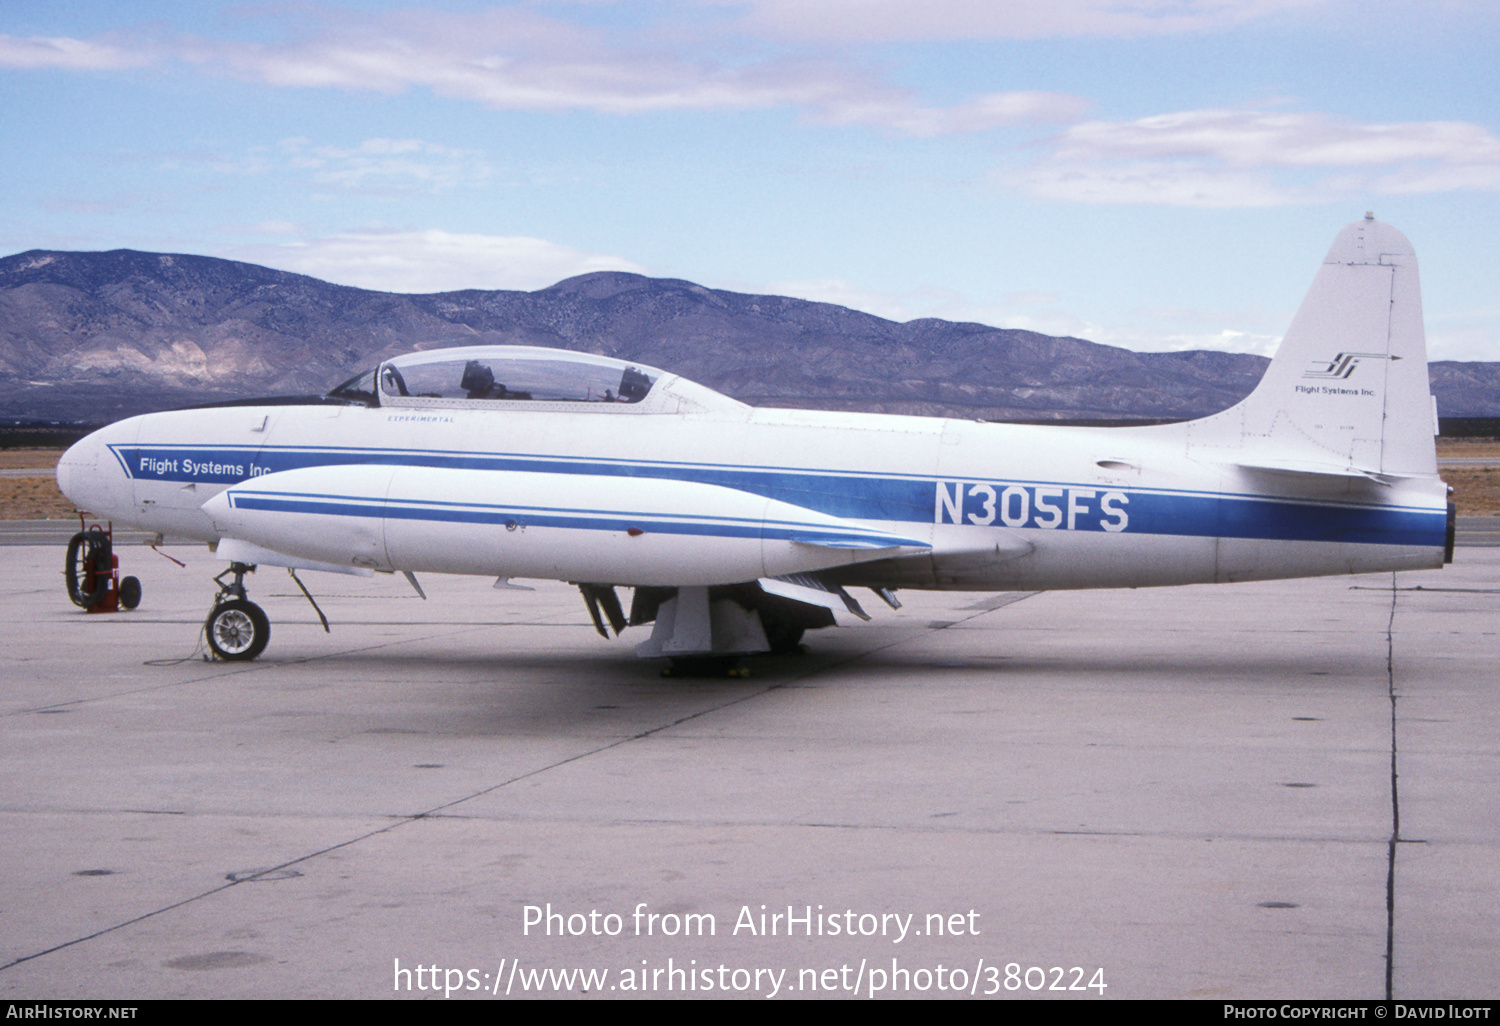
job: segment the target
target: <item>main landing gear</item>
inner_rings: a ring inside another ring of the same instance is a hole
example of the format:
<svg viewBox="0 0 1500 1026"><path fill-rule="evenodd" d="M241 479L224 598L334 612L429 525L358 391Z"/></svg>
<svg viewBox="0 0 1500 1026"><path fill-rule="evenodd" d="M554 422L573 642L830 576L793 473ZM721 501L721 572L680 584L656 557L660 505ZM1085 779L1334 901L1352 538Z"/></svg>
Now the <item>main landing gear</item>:
<svg viewBox="0 0 1500 1026"><path fill-rule="evenodd" d="M268 619L261 608L247 599L242 579L245 573L254 571L255 566L234 562L229 568L213 579L221 586L219 593L205 623L205 634L209 647L216 658L228 661L246 661L255 659L265 648L269 640L270 628ZM234 580L227 584L222 578L233 573Z"/></svg>

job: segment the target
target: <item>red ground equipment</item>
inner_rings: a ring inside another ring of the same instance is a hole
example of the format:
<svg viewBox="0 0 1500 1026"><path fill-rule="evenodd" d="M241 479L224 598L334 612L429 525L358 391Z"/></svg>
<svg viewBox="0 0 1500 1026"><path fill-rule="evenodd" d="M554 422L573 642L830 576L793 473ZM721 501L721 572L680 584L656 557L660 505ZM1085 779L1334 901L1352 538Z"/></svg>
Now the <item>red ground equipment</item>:
<svg viewBox="0 0 1500 1026"><path fill-rule="evenodd" d="M115 612L122 607L128 610L137 607L141 597L141 585L137 578L130 576L121 579L118 570L118 558L112 552L112 524L102 527L97 524L87 525L80 516L81 531L71 538L68 546L64 571L69 599L90 613Z"/></svg>

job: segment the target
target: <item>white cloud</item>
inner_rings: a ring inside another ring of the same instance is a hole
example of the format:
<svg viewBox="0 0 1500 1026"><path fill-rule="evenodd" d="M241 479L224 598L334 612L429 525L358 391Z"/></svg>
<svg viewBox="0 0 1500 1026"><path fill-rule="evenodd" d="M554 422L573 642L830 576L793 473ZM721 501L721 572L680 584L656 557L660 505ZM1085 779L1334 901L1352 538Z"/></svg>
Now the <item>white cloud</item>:
<svg viewBox="0 0 1500 1026"><path fill-rule="evenodd" d="M367 139L355 147L314 146L305 137L282 140L277 148L292 167L310 172L314 181L349 189L368 189L382 186L440 191L463 185L478 184L490 178L494 171L478 151L451 148L415 139Z"/></svg>
<svg viewBox="0 0 1500 1026"><path fill-rule="evenodd" d="M1037 198L1069 202L1128 205L1159 205L1216 208L1269 207L1312 200L1308 192L1279 185L1265 173L1228 170L1199 164L1138 161L1093 164L1077 159L1071 161L1049 160L1020 172L999 172L994 181L1002 187L1017 187Z"/></svg>
<svg viewBox="0 0 1500 1026"><path fill-rule="evenodd" d="M156 59L149 51L127 49L107 42L60 37L37 37L21 38L0 34L0 67L27 69L54 68L69 70L118 70L146 66Z"/></svg>
<svg viewBox="0 0 1500 1026"><path fill-rule="evenodd" d="M435 11L370 14L325 10L313 29L304 28L278 43L178 38L156 44L155 53L201 67L208 73L233 75L284 89L338 89L397 94L417 89L499 110L556 111L579 109L617 115L672 111L798 110L811 121L866 125L915 136L984 131L1009 125L1070 122L1081 116L1088 103L1077 96L1039 91L996 92L944 107L922 106L910 91L894 87L872 70L831 57L746 56L745 39L667 28L607 33L517 7L463 14ZM0 65L107 69L134 66L157 59L117 48L105 40L20 40L0 36Z"/></svg>
<svg viewBox="0 0 1500 1026"><path fill-rule="evenodd" d="M440 95L509 110L590 109L608 113L635 113L655 110L765 107L777 91L745 70L728 70L692 63L667 52L632 52L608 44L596 31L515 9L498 9L475 14L424 12L420 18L403 12L380 16L345 15L330 21L321 33L278 44L202 43L184 54L186 59L273 85L296 88L331 88L396 93L422 86Z"/></svg>
<svg viewBox="0 0 1500 1026"><path fill-rule="evenodd" d="M1065 123L1081 117L1089 103L1081 97L1066 94L1036 91L1013 91L983 95L962 104L944 108L926 108L917 106L906 96L899 94L881 95L876 92L853 99L829 100L820 105L817 116L820 121L839 124L867 124L918 137L983 131L1020 124Z"/></svg>
<svg viewBox="0 0 1500 1026"><path fill-rule="evenodd" d="M193 152L171 154L158 163L159 170L245 176L288 173L334 191L373 194L437 193L460 187L480 185L492 179L496 171L479 151L453 148L417 139L371 138L352 146L316 144L306 137L289 137L272 146L261 146L237 153Z"/></svg>
<svg viewBox="0 0 1500 1026"><path fill-rule="evenodd" d="M1500 361L1500 331L1496 331L1495 310L1476 309L1459 313L1427 315L1427 345L1429 360Z"/></svg>
<svg viewBox="0 0 1500 1026"><path fill-rule="evenodd" d="M1479 125L1456 122L1414 122L1387 124L1350 124L1323 115L1239 110L1210 109L1186 111L1148 117L1129 122L1090 121L1067 128L1056 138L1058 159L1154 159L1180 157L1216 159L1232 166L1326 167L1331 166L1377 166L1432 159L1446 163L1500 165L1500 140Z"/></svg>
<svg viewBox="0 0 1500 1026"><path fill-rule="evenodd" d="M747 0L746 27L766 36L808 41L899 42L926 40L1023 39L1092 36L1133 38L1142 36L1217 31L1293 9L1319 7L1328 0L1045 0L925 0L921 3L899 0Z"/></svg>
<svg viewBox="0 0 1500 1026"><path fill-rule="evenodd" d="M324 36L276 46L229 43L203 46L191 59L278 86L342 88L394 93L417 88L503 110L587 110L621 115L678 110L800 109L813 120L843 124L866 124L917 136L980 131L1013 124L1072 121L1081 115L1087 101L1063 94L1019 91L983 95L949 108L923 108L908 91L890 87L863 70L830 60L764 60L734 63L695 58L648 43L608 42L592 31L512 9L472 15L433 15L416 22L400 16L346 22Z"/></svg>
<svg viewBox="0 0 1500 1026"><path fill-rule="evenodd" d="M441 231L358 230L286 244L239 247L221 255L305 274L335 283L376 290L407 293L425 293L471 289L536 290L576 275L605 269L643 273L641 266L619 257L585 252L542 239L450 233Z"/></svg>
<svg viewBox="0 0 1500 1026"><path fill-rule="evenodd" d="M1230 110L1193 110L1119 122L1090 121L1071 126L1053 138L1049 154L1027 168L998 172L996 181L1042 198L1074 202L1219 207L1262 207L1337 200L1362 195L1466 190L1500 190L1500 139L1482 126L1461 122L1351 123L1320 114Z"/></svg>
<svg viewBox="0 0 1500 1026"><path fill-rule="evenodd" d="M1268 357L1273 356L1283 336L1228 328L1203 332L1159 331L1126 328L1102 332L1091 340L1140 352L1178 352L1202 350L1258 355Z"/></svg>
<svg viewBox="0 0 1500 1026"><path fill-rule="evenodd" d="M301 236L305 230L303 226L294 222L277 220L272 220L254 223L221 225L216 230L224 234L245 235L264 235L288 237Z"/></svg>

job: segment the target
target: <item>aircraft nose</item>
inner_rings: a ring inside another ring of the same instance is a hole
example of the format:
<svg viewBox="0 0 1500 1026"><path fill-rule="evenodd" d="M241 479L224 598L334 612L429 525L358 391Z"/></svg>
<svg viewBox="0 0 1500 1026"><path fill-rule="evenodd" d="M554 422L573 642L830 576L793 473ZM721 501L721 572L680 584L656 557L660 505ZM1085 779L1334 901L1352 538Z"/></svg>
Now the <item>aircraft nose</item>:
<svg viewBox="0 0 1500 1026"><path fill-rule="evenodd" d="M81 490L97 466L100 446L95 436L91 435L70 447L61 457L56 468L56 476L58 487L68 499L81 508L88 508Z"/></svg>
<svg viewBox="0 0 1500 1026"><path fill-rule="evenodd" d="M71 498L69 493L73 480L73 466L67 462L67 455L72 452L71 447L59 461L55 473L58 487L65 497Z"/></svg>
<svg viewBox="0 0 1500 1026"><path fill-rule="evenodd" d="M56 475L59 489L78 508L102 517L120 515L122 499L127 507L130 502L128 484L116 461L107 454L103 432L95 432L69 448L59 460Z"/></svg>

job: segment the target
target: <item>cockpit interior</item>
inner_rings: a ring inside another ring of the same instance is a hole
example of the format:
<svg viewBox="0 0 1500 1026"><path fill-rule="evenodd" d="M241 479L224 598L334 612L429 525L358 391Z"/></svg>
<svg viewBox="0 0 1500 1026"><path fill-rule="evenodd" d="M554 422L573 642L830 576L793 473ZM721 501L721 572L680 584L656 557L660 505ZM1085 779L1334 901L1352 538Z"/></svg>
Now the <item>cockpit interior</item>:
<svg viewBox="0 0 1500 1026"><path fill-rule="evenodd" d="M662 373L654 369L593 354L515 346L488 346L424 351L393 358L344 382L328 393L328 398L379 406L464 406L501 402L634 405L645 399Z"/></svg>

